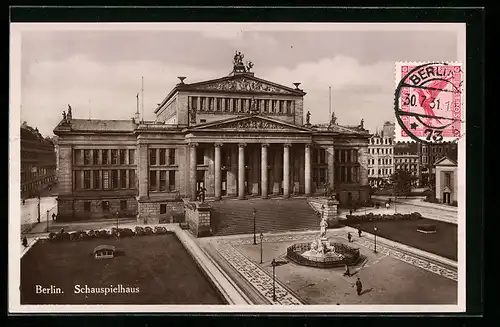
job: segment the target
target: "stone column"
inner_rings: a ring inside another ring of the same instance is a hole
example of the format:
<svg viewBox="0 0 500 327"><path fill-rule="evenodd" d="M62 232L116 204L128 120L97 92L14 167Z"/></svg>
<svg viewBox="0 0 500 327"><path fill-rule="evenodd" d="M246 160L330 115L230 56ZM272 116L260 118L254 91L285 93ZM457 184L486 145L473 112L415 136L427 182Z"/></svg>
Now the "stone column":
<svg viewBox="0 0 500 327"><path fill-rule="evenodd" d="M245 199L245 150L246 144L239 144L238 161L238 198L241 199Z"/></svg>
<svg viewBox="0 0 500 327"><path fill-rule="evenodd" d="M267 156L267 152L269 144L262 144L261 147L261 197L265 200L268 196L268 169Z"/></svg>
<svg viewBox="0 0 500 327"><path fill-rule="evenodd" d="M359 184L363 186L368 185L368 164L367 147L360 147L358 151L358 161L360 165L359 168Z"/></svg>
<svg viewBox="0 0 500 327"><path fill-rule="evenodd" d="M311 194L311 144L306 144L305 147L305 165L304 169L305 173L305 192L306 196L310 196Z"/></svg>
<svg viewBox="0 0 500 327"><path fill-rule="evenodd" d="M329 145L327 149L328 171L328 182L330 186L330 187L334 187L334 147L332 144L330 147Z"/></svg>
<svg viewBox="0 0 500 327"><path fill-rule="evenodd" d="M284 198L288 198L289 197L290 187L290 150L291 144L284 144L283 163L283 194Z"/></svg>
<svg viewBox="0 0 500 327"><path fill-rule="evenodd" d="M259 147L257 145L253 147L252 152L252 194L255 195L259 195L259 182L260 178L259 177L260 173L259 168L260 161L261 161L259 157L260 155Z"/></svg>
<svg viewBox="0 0 500 327"><path fill-rule="evenodd" d="M196 157L197 153L196 152L198 144L196 143L191 143L189 144L190 150L190 196L191 201L195 201L197 197L196 183L197 173L197 159Z"/></svg>
<svg viewBox="0 0 500 327"><path fill-rule="evenodd" d="M220 201L221 197L221 150L222 144L220 143L216 143L215 146L215 160L214 158L215 164L214 172L215 178L215 199Z"/></svg>

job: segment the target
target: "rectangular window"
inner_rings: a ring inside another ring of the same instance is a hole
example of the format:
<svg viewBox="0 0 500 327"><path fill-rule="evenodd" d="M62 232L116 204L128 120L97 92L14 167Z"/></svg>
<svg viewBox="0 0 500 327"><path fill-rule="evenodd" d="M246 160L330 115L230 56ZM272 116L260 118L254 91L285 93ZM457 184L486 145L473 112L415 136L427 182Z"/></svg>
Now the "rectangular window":
<svg viewBox="0 0 500 327"><path fill-rule="evenodd" d="M118 170L112 170L111 173L111 188L115 189L118 188Z"/></svg>
<svg viewBox="0 0 500 327"><path fill-rule="evenodd" d="M150 180L149 179L150 189L152 191L156 191L157 184L156 182L156 178L157 172L153 170L151 170L149 174Z"/></svg>
<svg viewBox="0 0 500 327"><path fill-rule="evenodd" d="M125 170L120 170L120 185L121 183L120 187L124 189L124 188L128 187L126 185L127 181L127 177L126 175L127 171Z"/></svg>
<svg viewBox="0 0 500 327"><path fill-rule="evenodd" d="M134 164L135 158L135 150L131 149L129 150L128 151L129 159L129 163L130 165Z"/></svg>
<svg viewBox="0 0 500 327"><path fill-rule="evenodd" d="M166 163L166 149L160 149L159 152L160 165L165 165Z"/></svg>
<svg viewBox="0 0 500 327"><path fill-rule="evenodd" d="M102 150L102 164L106 165L109 164L108 158L109 150L105 149L107 150Z"/></svg>
<svg viewBox="0 0 500 327"><path fill-rule="evenodd" d="M100 177L101 171L99 170L94 170L93 173L93 188L95 189L99 189L100 187Z"/></svg>
<svg viewBox="0 0 500 327"><path fill-rule="evenodd" d="M91 155L90 150L84 150L84 165L89 165L91 162L90 153Z"/></svg>
<svg viewBox="0 0 500 327"><path fill-rule="evenodd" d="M166 214L167 210L167 205L165 204L160 204L160 214Z"/></svg>
<svg viewBox="0 0 500 327"><path fill-rule="evenodd" d="M80 189L82 188L82 184L80 170L79 172L78 170L74 172L75 179L74 177L75 183L75 189Z"/></svg>
<svg viewBox="0 0 500 327"><path fill-rule="evenodd" d="M116 149L112 149L111 152L111 164L115 165L118 164L118 151Z"/></svg>
<svg viewBox="0 0 500 327"><path fill-rule="evenodd" d="M90 189L90 183L91 179L90 172L89 170L85 170L84 173L84 189Z"/></svg>
<svg viewBox="0 0 500 327"><path fill-rule="evenodd" d="M347 182L349 182L349 183L353 181L352 178L352 171L351 167L347 167Z"/></svg>
<svg viewBox="0 0 500 327"><path fill-rule="evenodd" d="M135 170L129 170L129 188L134 188L132 189L136 188L135 174Z"/></svg>
<svg viewBox="0 0 500 327"><path fill-rule="evenodd" d="M445 172L445 186L450 187L451 187L451 175L448 171L446 174Z"/></svg>
<svg viewBox="0 0 500 327"><path fill-rule="evenodd" d="M124 149L120 149L119 156L119 162L121 165L125 164L126 158L126 150Z"/></svg>
<svg viewBox="0 0 500 327"><path fill-rule="evenodd" d="M173 149L169 149L169 159L168 164L171 165L175 165L175 149L171 148Z"/></svg>
<svg viewBox="0 0 500 327"><path fill-rule="evenodd" d="M203 148L197 148L196 150L197 158L196 156L197 161L197 165L204 165L204 159L205 149Z"/></svg>
<svg viewBox="0 0 500 327"><path fill-rule="evenodd" d="M166 171L163 170L159 172L160 174L160 183L159 187L160 191L166 191Z"/></svg>
<svg viewBox="0 0 500 327"><path fill-rule="evenodd" d="M122 211L127 210L127 200L120 200L120 210Z"/></svg>
<svg viewBox="0 0 500 327"><path fill-rule="evenodd" d="M149 150L150 158L150 165L156 165L157 163L156 153L156 149L151 149Z"/></svg>
<svg viewBox="0 0 500 327"><path fill-rule="evenodd" d="M326 153L325 149L319 149L319 163L325 163L326 161Z"/></svg>
<svg viewBox="0 0 500 327"><path fill-rule="evenodd" d="M102 201L102 211L105 212L109 212L110 210L110 205L109 201Z"/></svg>
<svg viewBox="0 0 500 327"><path fill-rule="evenodd" d="M191 108L194 110L198 110L197 105L197 99L199 98L195 97L191 97Z"/></svg>
<svg viewBox="0 0 500 327"><path fill-rule="evenodd" d="M93 163L94 165L98 165L99 163L99 150L93 150L92 156L93 160Z"/></svg>
<svg viewBox="0 0 500 327"><path fill-rule="evenodd" d="M80 165L82 162L82 157L81 150L77 149L78 150L74 150L74 162L76 165Z"/></svg>
<svg viewBox="0 0 500 327"><path fill-rule="evenodd" d="M84 203L84 212L88 212L87 213L91 211L91 202L87 201L85 202Z"/></svg>
<svg viewBox="0 0 500 327"><path fill-rule="evenodd" d="M167 173L169 174L168 177L169 191L174 191L176 187L175 184L175 171L173 170L171 170Z"/></svg>

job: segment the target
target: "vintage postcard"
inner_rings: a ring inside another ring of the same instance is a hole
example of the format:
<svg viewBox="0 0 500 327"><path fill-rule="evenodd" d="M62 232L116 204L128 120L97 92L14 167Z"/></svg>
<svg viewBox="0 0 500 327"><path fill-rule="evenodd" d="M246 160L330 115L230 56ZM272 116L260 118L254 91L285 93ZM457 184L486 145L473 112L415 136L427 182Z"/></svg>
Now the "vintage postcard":
<svg viewBox="0 0 500 327"><path fill-rule="evenodd" d="M13 313L123 312L465 312L465 182L465 75L465 24L397 23L262 23L11 24L9 272L9 311Z"/></svg>

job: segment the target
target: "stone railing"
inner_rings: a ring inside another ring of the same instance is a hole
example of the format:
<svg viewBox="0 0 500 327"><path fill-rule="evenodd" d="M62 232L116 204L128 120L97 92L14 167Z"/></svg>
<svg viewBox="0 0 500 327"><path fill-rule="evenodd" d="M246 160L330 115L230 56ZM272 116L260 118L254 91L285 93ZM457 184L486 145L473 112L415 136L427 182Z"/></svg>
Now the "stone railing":
<svg viewBox="0 0 500 327"><path fill-rule="evenodd" d="M309 204L318 215L321 219L322 214L327 219L328 224L332 226L338 222L337 207L339 203L337 200L328 197L312 197L307 199Z"/></svg>
<svg viewBox="0 0 500 327"><path fill-rule="evenodd" d="M192 234L198 237L209 236L212 234L211 229L211 207L206 203L193 202L189 202L185 204L185 213L186 221Z"/></svg>

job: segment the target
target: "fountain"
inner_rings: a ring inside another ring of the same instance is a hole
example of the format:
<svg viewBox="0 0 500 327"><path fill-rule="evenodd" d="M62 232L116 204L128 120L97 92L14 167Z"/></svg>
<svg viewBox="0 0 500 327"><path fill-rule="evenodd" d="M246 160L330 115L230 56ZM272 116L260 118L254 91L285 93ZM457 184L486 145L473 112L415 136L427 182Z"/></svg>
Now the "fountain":
<svg viewBox="0 0 500 327"><path fill-rule="evenodd" d="M300 265L322 268L330 268L357 264L361 258L359 251L359 249L348 246L342 243L333 243L329 241L326 235L326 229L328 225L327 221L323 218L320 223L320 233L319 238L310 243L296 243L287 248L287 258Z"/></svg>

